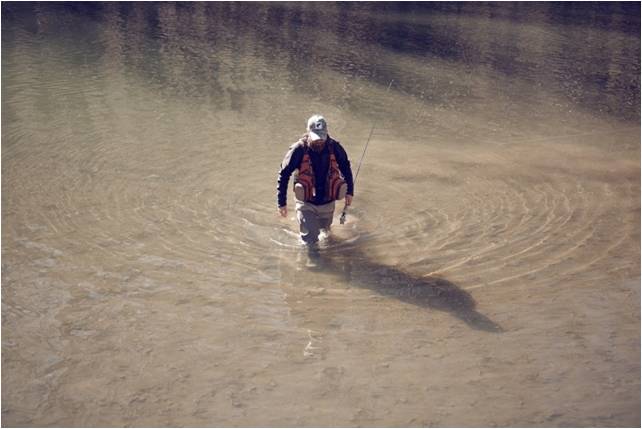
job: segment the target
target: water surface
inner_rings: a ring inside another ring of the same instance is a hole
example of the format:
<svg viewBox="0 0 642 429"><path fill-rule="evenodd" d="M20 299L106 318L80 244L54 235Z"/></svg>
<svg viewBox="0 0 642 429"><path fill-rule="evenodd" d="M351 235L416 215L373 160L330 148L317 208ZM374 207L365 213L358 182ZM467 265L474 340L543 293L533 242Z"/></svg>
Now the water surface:
<svg viewBox="0 0 642 429"><path fill-rule="evenodd" d="M640 420L640 3L323 3L2 3L2 419L6 426L639 426ZM332 136L342 142L356 168L373 123L376 127L357 181L355 199L345 225L336 224L318 255L309 256L298 242L295 218L280 219L276 211L276 174L283 156L315 112L326 116Z"/></svg>

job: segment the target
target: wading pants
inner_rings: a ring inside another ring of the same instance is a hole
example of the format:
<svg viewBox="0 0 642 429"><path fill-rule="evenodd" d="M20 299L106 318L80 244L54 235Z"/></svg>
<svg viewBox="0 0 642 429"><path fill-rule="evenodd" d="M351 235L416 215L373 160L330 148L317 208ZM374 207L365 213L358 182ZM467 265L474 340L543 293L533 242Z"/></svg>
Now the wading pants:
<svg viewBox="0 0 642 429"><path fill-rule="evenodd" d="M296 208L297 219L299 223L301 239L308 245L318 242L319 233L321 229L329 229L333 221L335 205L335 201L321 205L317 205L303 201L303 189L300 184L295 184ZM345 197L346 184L344 184L340 190L339 195L341 199Z"/></svg>

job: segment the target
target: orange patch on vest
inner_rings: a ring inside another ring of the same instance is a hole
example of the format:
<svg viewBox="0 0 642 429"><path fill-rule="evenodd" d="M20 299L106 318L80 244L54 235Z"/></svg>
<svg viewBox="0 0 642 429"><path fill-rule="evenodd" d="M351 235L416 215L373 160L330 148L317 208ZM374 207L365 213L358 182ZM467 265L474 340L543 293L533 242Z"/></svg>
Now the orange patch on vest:
<svg viewBox="0 0 642 429"><path fill-rule="evenodd" d="M313 202L315 194L315 178L310 157L308 144L304 140L305 149L305 153L299 169L298 177L294 184L300 183L304 189L305 201ZM333 143L328 143L328 147L330 154L330 163L325 190L326 193L325 198L326 201L333 201L338 199L340 188L345 182L338 165L334 152Z"/></svg>

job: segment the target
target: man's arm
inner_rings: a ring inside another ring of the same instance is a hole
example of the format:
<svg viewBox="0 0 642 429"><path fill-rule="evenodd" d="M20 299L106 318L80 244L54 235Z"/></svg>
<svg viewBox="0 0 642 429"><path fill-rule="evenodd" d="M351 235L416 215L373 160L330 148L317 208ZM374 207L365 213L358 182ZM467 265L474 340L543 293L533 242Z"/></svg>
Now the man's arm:
<svg viewBox="0 0 642 429"><path fill-rule="evenodd" d="M289 150L286 154L281 165L277 180L277 202L279 209L287 206L287 189L290 177L294 170L298 168L301 162L303 152L297 149L301 147L298 143L291 146ZM285 215L282 210L282 215Z"/></svg>
<svg viewBox="0 0 642 429"><path fill-rule="evenodd" d="M354 194L354 185L352 172L350 162L348 158L347 154L343 147L337 142L336 146L336 155L337 163L341 172L343 175L347 185L347 190L346 194L353 196Z"/></svg>

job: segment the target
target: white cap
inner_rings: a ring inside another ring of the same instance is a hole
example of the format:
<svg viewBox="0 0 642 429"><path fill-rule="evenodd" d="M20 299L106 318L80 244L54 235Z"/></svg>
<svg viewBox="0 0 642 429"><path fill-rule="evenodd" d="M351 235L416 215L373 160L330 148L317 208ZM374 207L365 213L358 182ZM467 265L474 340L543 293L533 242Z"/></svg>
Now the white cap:
<svg viewBox="0 0 642 429"><path fill-rule="evenodd" d="M309 135L311 141L320 140L326 140L328 134L327 129L327 124L325 118L322 116L317 114L310 117L307 122L307 127Z"/></svg>

